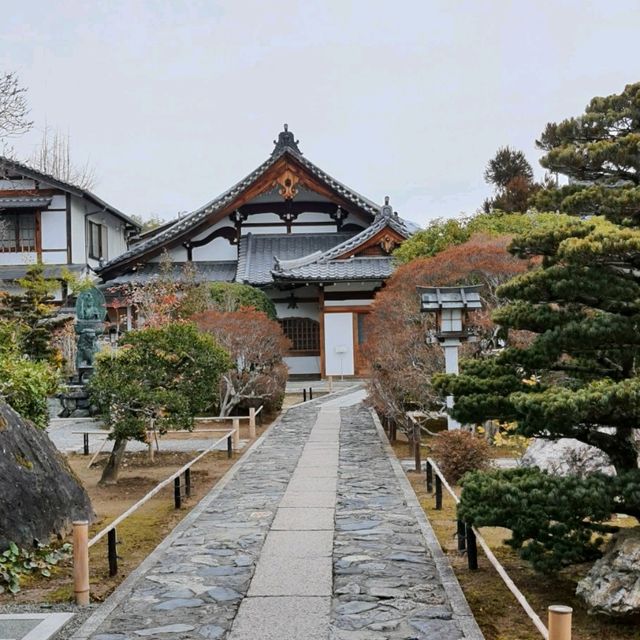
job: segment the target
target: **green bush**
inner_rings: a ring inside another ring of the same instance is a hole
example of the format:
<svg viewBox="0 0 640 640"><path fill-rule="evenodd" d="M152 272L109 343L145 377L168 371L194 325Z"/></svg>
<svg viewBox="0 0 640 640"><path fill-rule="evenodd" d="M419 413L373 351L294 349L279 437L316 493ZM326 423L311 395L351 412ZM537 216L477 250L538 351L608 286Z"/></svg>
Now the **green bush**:
<svg viewBox="0 0 640 640"><path fill-rule="evenodd" d="M50 363L44 360L35 361L21 354L22 339L24 332L24 328L20 323L5 321L0 321L0 397L4 400L17 412L23 417L30 420L40 428L46 428L48 421L47 397L55 393L59 383L59 377L57 372Z"/></svg>
<svg viewBox="0 0 640 640"><path fill-rule="evenodd" d="M217 311L224 312L234 312L244 307L250 307L263 312L274 321L277 317L275 306L263 291L249 285L238 283L215 282L210 285L211 308Z"/></svg>
<svg viewBox="0 0 640 640"><path fill-rule="evenodd" d="M440 432L432 447L432 455L449 483L456 483L468 472L488 468L490 460L489 451L489 446L484 438L478 437L467 431L459 430Z"/></svg>
<svg viewBox="0 0 640 640"><path fill-rule="evenodd" d="M635 471L611 477L600 474L592 474L584 477L551 475L536 468L519 468L515 469L471 473L465 477L458 512L460 518L476 526L498 526L510 529L513 537L505 542L517 551L539 571L554 572L566 566L595 559L599 556L605 534L616 532L616 528L605 524L618 509L629 509L632 504L640 508L640 472Z"/></svg>

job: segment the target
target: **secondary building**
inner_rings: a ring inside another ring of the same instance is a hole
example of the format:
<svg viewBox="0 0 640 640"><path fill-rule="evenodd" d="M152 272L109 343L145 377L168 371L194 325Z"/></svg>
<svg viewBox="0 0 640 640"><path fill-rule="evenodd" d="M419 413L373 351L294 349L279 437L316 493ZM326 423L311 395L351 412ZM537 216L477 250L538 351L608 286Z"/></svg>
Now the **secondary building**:
<svg viewBox="0 0 640 640"><path fill-rule="evenodd" d="M234 186L199 209L141 237L133 246L97 269L114 304L118 305L118 288L150 281L158 274L162 255L167 251L176 267L190 261L200 281L240 282L259 287L274 301L281 325L293 344L287 360L292 375L319 376L366 375L366 365L360 349L365 337L365 317L376 293L393 271L391 252L417 228L397 215L387 201L381 206L334 179L303 155L293 134L285 125L269 158ZM119 318L133 319L132 310L124 306L114 311Z"/></svg>
<svg viewBox="0 0 640 640"><path fill-rule="evenodd" d="M62 277L65 271L90 276L98 265L127 251L131 236L140 231L140 226L133 220L89 191L82 189L13 160L0 157L0 290L19 291L18 280L24 277L30 264L38 262L44 264L46 277L60 279L60 287L55 296L59 302L66 299L66 286Z"/></svg>

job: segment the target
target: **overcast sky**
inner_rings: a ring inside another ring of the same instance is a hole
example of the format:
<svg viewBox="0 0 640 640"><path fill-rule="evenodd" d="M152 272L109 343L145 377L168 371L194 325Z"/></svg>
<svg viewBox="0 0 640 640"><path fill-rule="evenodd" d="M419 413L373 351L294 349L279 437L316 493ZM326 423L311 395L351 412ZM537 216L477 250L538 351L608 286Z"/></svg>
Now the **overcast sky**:
<svg viewBox="0 0 640 640"><path fill-rule="evenodd" d="M286 121L299 140L305 156L348 186L379 202L388 194L399 214L422 224L433 218L473 212L491 191L483 181L483 167L499 146L507 144L523 150L541 175L534 142L546 123L579 114L592 96L620 92L626 84L640 80L640 1L610 0L473 0L357 1L232 0L150 1L21 0L2 13L0 25L0 71L17 71L28 93L35 130L13 143L20 156L28 156L38 141L45 122L70 134L73 155L79 164L89 159L97 174L96 194L127 213L169 218L201 206L250 172L270 154L274 139Z"/></svg>

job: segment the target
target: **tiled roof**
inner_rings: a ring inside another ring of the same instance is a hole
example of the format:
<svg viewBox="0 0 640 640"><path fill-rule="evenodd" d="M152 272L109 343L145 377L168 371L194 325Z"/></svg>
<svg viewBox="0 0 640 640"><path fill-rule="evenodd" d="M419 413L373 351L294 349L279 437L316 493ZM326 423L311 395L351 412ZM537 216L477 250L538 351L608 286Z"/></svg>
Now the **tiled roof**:
<svg viewBox="0 0 640 640"><path fill-rule="evenodd" d="M21 197L0 197L0 209L31 208L43 208L48 207L52 199L51 197L37 197L23 196Z"/></svg>
<svg viewBox="0 0 640 640"><path fill-rule="evenodd" d="M248 234L241 238L238 254L238 265L236 281L257 285L267 284L273 282L272 270L274 269L274 259L282 257L289 261L304 258L311 254L321 255L336 245L346 241L353 235L348 233L331 233L301 234L294 233L290 234Z"/></svg>
<svg viewBox="0 0 640 640"><path fill-rule="evenodd" d="M195 262L191 263L195 270L195 278L196 282L210 282L217 281L232 282L235 277L237 265L237 261L214 261L210 262ZM117 277L107 282L107 287L123 284L135 283L136 284L145 284L157 279L160 274L161 266L159 263L147 263L136 270ZM183 264L174 262L171 266L172 277L179 279L182 275Z"/></svg>
<svg viewBox="0 0 640 640"><path fill-rule="evenodd" d="M12 159L0 156L0 170L4 170L9 169L26 176L34 180L47 183L62 190L87 199L112 214L120 218L129 225L138 229L141 225L119 210L105 202L90 191L37 170L30 166Z"/></svg>
<svg viewBox="0 0 640 640"><path fill-rule="evenodd" d="M66 264L62 265L44 265L44 277L53 279L57 278L61 278L66 271L77 274L81 273L87 269L87 266L83 264ZM0 281L10 282L25 277L31 265L26 264L20 265L2 265L0 268Z"/></svg>
<svg viewBox="0 0 640 640"><path fill-rule="evenodd" d="M360 246L388 226L405 238L409 237L414 231L413 225L403 220L394 214L388 215L378 214L372 225L355 235L337 244L323 252L310 253L304 257L294 260L289 260L280 255L276 255L277 260L273 272L276 277L281 273L307 265L331 261Z"/></svg>
<svg viewBox="0 0 640 640"><path fill-rule="evenodd" d="M285 145L277 152L242 180L225 192L201 208L180 219L176 220L171 226L151 237L136 244L128 251L121 254L101 267L100 271L106 270L120 263L125 262L147 251L164 245L168 242L195 228L210 215L224 208L258 179L285 154L289 154L297 161L344 198L374 216L379 212L380 206L337 181L307 159L299 152L291 146Z"/></svg>
<svg viewBox="0 0 640 640"><path fill-rule="evenodd" d="M344 260L336 260L325 262L309 264L284 271L274 272L274 276L279 280L311 281L354 280L383 280L389 277L393 270L392 258L388 257L354 257Z"/></svg>

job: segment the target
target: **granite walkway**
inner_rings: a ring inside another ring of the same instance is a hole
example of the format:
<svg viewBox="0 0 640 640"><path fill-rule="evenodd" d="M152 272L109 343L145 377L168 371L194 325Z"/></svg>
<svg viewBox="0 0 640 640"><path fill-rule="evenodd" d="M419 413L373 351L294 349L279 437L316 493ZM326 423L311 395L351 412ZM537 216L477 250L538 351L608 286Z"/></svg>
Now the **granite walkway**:
<svg viewBox="0 0 640 640"><path fill-rule="evenodd" d="M359 389L290 408L216 487L74 635L73 640L195 639L272 640L483 639L469 608L402 471L386 443L379 424L363 404L364 392Z"/></svg>

